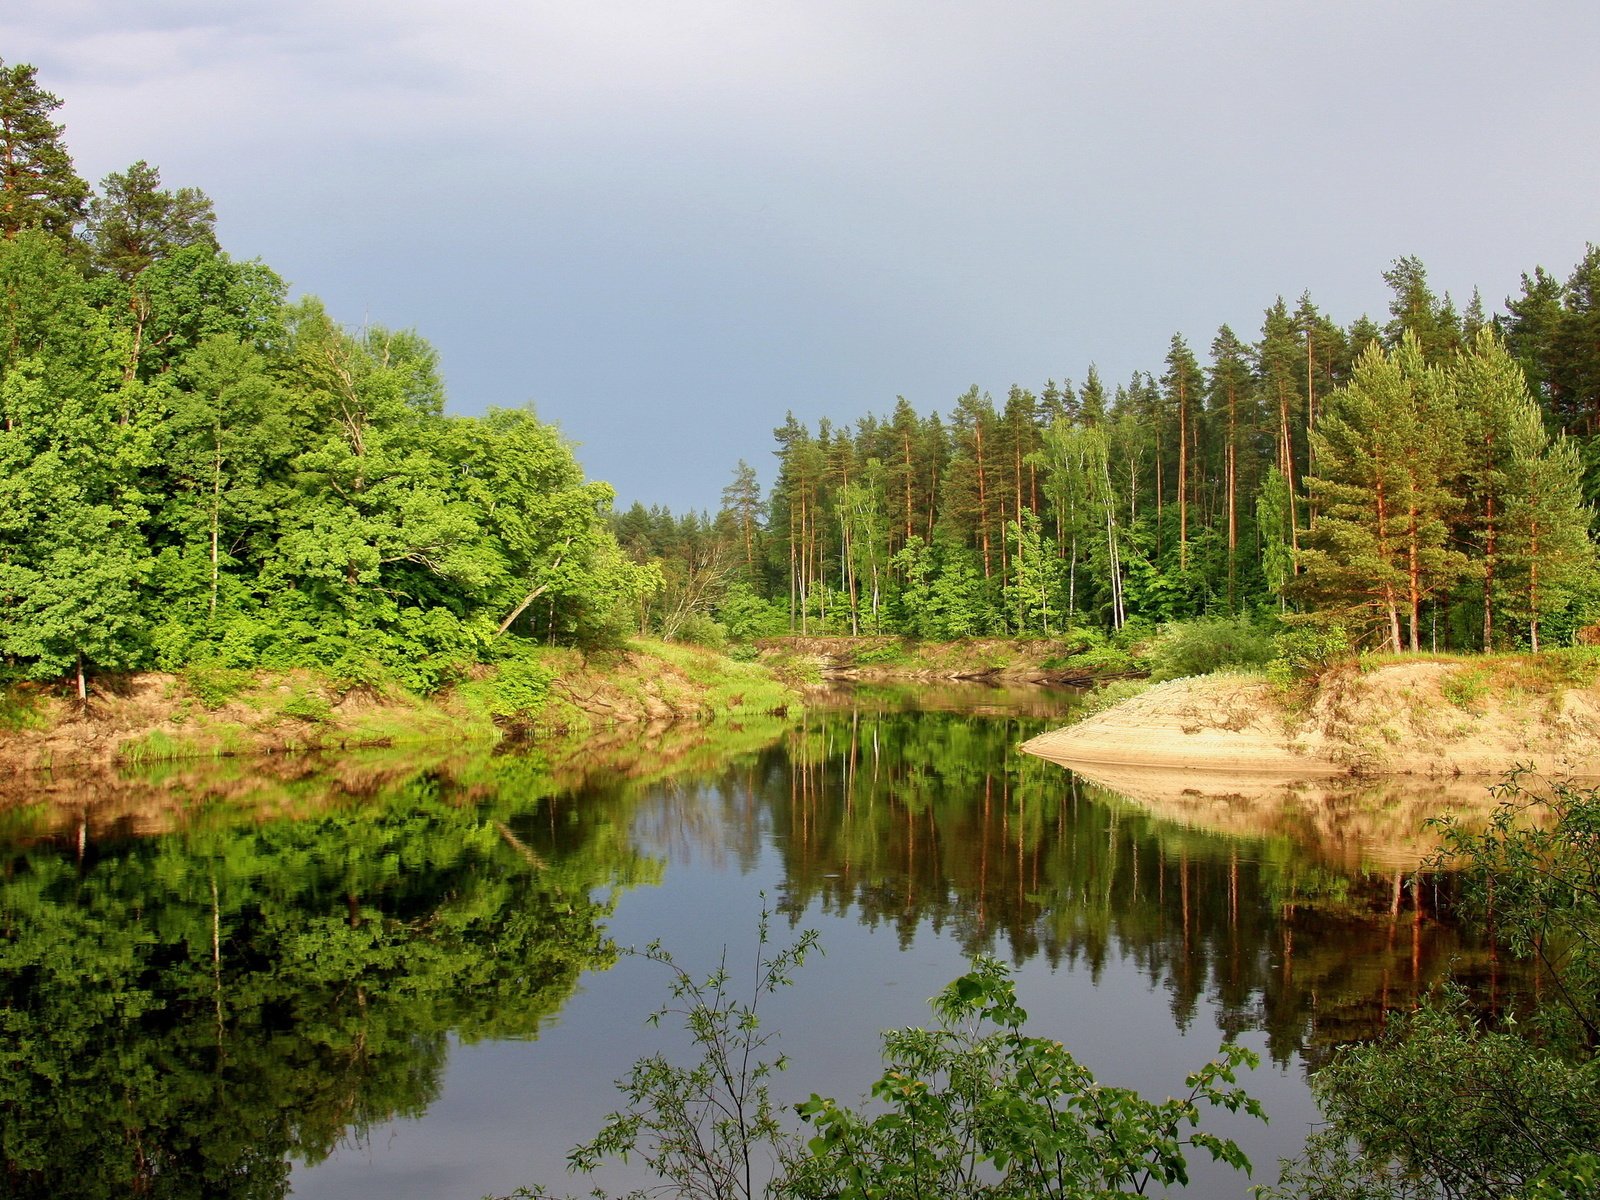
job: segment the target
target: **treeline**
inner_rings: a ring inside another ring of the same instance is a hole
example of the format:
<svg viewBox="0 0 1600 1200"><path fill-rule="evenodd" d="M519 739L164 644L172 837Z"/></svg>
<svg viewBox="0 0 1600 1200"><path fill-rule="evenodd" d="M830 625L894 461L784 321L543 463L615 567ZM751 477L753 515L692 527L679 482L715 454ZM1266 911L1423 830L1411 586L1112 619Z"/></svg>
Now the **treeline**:
<svg viewBox="0 0 1600 1200"><path fill-rule="evenodd" d="M434 350L413 332L341 328L314 299L287 302L285 283L264 263L234 261L217 244L213 204L198 188L163 189L158 171L142 161L91 188L76 174L52 114L61 101L39 88L32 67L0 65L0 661L9 678L76 678L82 696L92 669L177 668L194 662L246 667L322 666L353 680L389 678L422 690L531 639L602 637L624 626L659 574L623 556L608 526L612 489L585 481L567 443L528 409L498 410L476 418L447 416Z"/></svg>
<svg viewBox="0 0 1600 1200"><path fill-rule="evenodd" d="M1011 388L1002 403L973 387L947 413L920 413L901 397L890 415L810 428L791 416L776 430L777 482L763 501L754 470L741 461L716 520L636 507L619 518L619 534L641 556L664 556L669 584L655 617L691 624L697 605L735 636L758 631L896 632L932 638L1104 629L1217 614L1308 613L1345 626L1352 637L1390 646L1500 647L1566 637L1591 618L1595 587L1588 507L1600 485L1600 250L1591 245L1565 284L1540 269L1523 279L1523 294L1490 320L1476 294L1464 314L1432 291L1420 261L1402 258L1383 276L1393 292L1388 323L1337 324L1304 295L1295 308L1275 300L1253 343L1221 326L1203 363L1181 335L1173 338L1161 367L1110 388L1091 365L1083 382Z"/></svg>

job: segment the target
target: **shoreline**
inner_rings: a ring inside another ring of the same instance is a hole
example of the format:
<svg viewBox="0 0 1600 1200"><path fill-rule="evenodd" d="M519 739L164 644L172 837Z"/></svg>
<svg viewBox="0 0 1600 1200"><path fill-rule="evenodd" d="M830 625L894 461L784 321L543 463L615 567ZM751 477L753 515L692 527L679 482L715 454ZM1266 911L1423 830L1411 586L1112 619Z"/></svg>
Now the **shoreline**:
<svg viewBox="0 0 1600 1200"><path fill-rule="evenodd" d="M1136 768L1177 773L1237 773L1315 778L1333 776L1406 776L1439 779L1496 778L1519 766L1547 775L1600 776L1600 689L1594 682L1539 679L1532 656L1496 660L1447 662L1423 659L1385 663L1362 670L1352 663L1329 671L1318 682L1284 690L1260 676L1222 674L1167 681L1070 726L1040 735L1023 744L1022 751L1069 767Z"/></svg>
<svg viewBox="0 0 1600 1200"><path fill-rule="evenodd" d="M757 664L740 663L695 647L635 642L621 649L587 654L572 650L545 651L512 674L481 667L455 685L429 697L343 681L310 670L153 672L99 678L87 706L51 687L16 688L8 696L12 728L0 728L0 771L18 778L57 770L142 768L162 763L419 746L460 747L523 743L536 747L577 738L603 739L611 729L646 730L674 724L713 724L752 720L803 706L800 692Z"/></svg>

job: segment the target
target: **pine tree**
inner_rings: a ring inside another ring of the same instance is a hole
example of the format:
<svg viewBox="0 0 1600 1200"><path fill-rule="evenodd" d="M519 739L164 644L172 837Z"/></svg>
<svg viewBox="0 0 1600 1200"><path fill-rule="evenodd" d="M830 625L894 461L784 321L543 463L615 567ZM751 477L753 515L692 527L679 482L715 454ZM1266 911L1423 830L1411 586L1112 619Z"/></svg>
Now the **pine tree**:
<svg viewBox="0 0 1600 1200"><path fill-rule="evenodd" d="M974 386L959 398L952 419L958 452L947 473L945 493L949 498L942 505L941 519L955 522L980 550L984 579L992 577L995 568L994 541L996 500L994 482L996 477L994 459L998 420L991 397Z"/></svg>
<svg viewBox="0 0 1600 1200"><path fill-rule="evenodd" d="M1600 246L1591 243L1567 281L1564 297L1564 311L1556 348L1563 367L1562 374L1575 420L1591 436L1600 433Z"/></svg>
<svg viewBox="0 0 1600 1200"><path fill-rule="evenodd" d="M1238 607L1237 568L1239 541L1239 469L1240 449L1246 438L1250 424L1245 409L1251 381L1245 347L1227 325L1222 325L1211 345L1211 366L1209 376L1209 402L1214 419L1223 429L1224 510L1226 525L1227 571L1227 591L1229 612L1236 612Z"/></svg>
<svg viewBox="0 0 1600 1200"><path fill-rule="evenodd" d="M161 190L159 171L141 159L124 172L110 174L101 182L102 194L89 201L87 231L94 263L129 283L154 262L187 245L203 245L216 252L219 248L214 232L216 218L211 200L197 188L180 188L175 191Z"/></svg>
<svg viewBox="0 0 1600 1200"><path fill-rule="evenodd" d="M1289 500L1289 532L1291 545L1298 550L1301 525L1296 481L1301 475L1294 434L1299 406L1297 401L1302 353L1297 343L1292 319L1281 297L1265 313L1261 338L1256 348L1256 372L1262 407L1275 417L1276 432L1274 457L1276 468L1287 489Z"/></svg>
<svg viewBox="0 0 1600 1200"><path fill-rule="evenodd" d="M755 565L755 541L761 501L760 486L755 470L741 458L736 467L733 480L722 490L723 512L730 514L738 533L743 552L747 577L753 576Z"/></svg>
<svg viewBox="0 0 1600 1200"><path fill-rule="evenodd" d="M1559 349L1564 321L1563 284L1541 266L1521 277L1521 296L1506 300L1507 316L1502 320L1506 345L1523 370L1531 391L1569 432L1574 429L1574 407L1566 393L1565 381L1560 378Z"/></svg>
<svg viewBox="0 0 1600 1200"><path fill-rule="evenodd" d="M1085 381L1079 393L1078 402L1082 420L1087 424L1093 425L1101 423L1105 418L1107 410L1107 401L1105 389L1096 366L1092 363L1088 369Z"/></svg>
<svg viewBox="0 0 1600 1200"><path fill-rule="evenodd" d="M1426 362L1436 364L1444 363L1463 344L1460 321L1447 295L1442 302L1436 298L1427 281L1426 269L1420 259L1414 256L1406 256L1396 260L1382 276L1393 292L1390 307L1391 320L1385 328L1386 342L1393 348L1398 348L1407 331L1414 336Z"/></svg>
<svg viewBox="0 0 1600 1200"><path fill-rule="evenodd" d="M90 187L77 176L62 137L65 128L49 119L62 100L38 87L35 67L23 64L7 68L0 59L0 232L8 239L24 228L40 228L64 240L84 215Z"/></svg>
<svg viewBox="0 0 1600 1200"><path fill-rule="evenodd" d="M1582 467L1574 442L1563 437L1539 454L1522 456L1524 475L1516 497L1508 507L1503 540L1504 579L1509 613L1527 623L1531 650L1539 651L1541 619L1565 606L1585 583L1592 584L1597 567L1594 543L1588 534L1593 515L1582 501ZM1527 429L1529 439L1543 439L1543 428Z"/></svg>
<svg viewBox="0 0 1600 1200"><path fill-rule="evenodd" d="M1392 650L1402 647L1402 616L1408 628L1410 649L1419 650L1421 605L1449 587L1469 567L1464 554L1449 545L1450 522L1457 506L1446 482L1459 467L1459 440L1446 381L1441 371L1425 364L1419 342L1408 331L1393 353L1370 349L1356 365L1350 384L1331 395L1323 422L1314 432L1320 473L1309 481L1320 510L1301 555L1304 578L1299 594L1379 627Z"/></svg>
<svg viewBox="0 0 1600 1200"><path fill-rule="evenodd" d="M1174 334L1164 363L1167 368L1162 380L1163 393L1167 409L1176 416L1176 497L1179 513L1178 538L1178 565L1180 573L1187 572L1189 564L1189 527L1192 472L1198 438L1197 409L1202 390L1200 370L1193 354L1182 336Z"/></svg>
<svg viewBox="0 0 1600 1200"><path fill-rule="evenodd" d="M1475 337L1471 353L1460 356L1450 369L1450 384L1458 401L1464 451L1461 491L1467 507L1466 523L1482 573L1483 618L1482 645L1486 651L1495 648L1497 594L1502 585L1500 565L1507 512L1519 502L1519 493L1529 480L1528 460L1544 453L1546 440L1538 407L1529 394L1521 369L1493 332L1484 329Z"/></svg>

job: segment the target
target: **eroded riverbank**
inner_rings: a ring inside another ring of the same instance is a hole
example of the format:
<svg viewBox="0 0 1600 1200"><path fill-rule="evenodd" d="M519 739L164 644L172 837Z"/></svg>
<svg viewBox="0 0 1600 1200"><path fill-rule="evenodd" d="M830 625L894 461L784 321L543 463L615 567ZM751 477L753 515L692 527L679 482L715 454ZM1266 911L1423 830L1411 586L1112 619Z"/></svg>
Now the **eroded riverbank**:
<svg viewBox="0 0 1600 1200"><path fill-rule="evenodd" d="M602 738L612 729L648 730L680 722L739 721L786 711L801 704L800 693L758 664L742 663L692 647L643 642L605 651L549 650L493 668L482 668L428 698L301 670L279 672L210 670L101 677L85 705L59 688L13 689L7 696L7 725L0 728L0 771L12 776L44 770L409 745L459 745L534 740L543 744L585 737Z"/></svg>
<svg viewBox="0 0 1600 1200"><path fill-rule="evenodd" d="M1566 664L1561 659L1505 656L1481 661L1410 660L1366 666L1349 663L1329 671L1313 684L1287 689L1255 675L1212 675L1164 682L1078 723L1029 740L1024 750L1070 767L1279 774L1289 776L1404 774L1438 778L1499 776L1519 764L1545 774L1600 775L1600 692L1587 663Z"/></svg>

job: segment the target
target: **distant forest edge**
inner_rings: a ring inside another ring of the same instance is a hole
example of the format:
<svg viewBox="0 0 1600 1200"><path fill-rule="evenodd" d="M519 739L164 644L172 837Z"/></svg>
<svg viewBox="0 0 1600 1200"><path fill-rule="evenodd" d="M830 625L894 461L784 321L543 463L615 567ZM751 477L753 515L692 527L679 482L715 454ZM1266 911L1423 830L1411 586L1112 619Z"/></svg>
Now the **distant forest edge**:
<svg viewBox="0 0 1600 1200"><path fill-rule="evenodd" d="M8 679L75 680L82 695L92 672L194 667L321 668L341 678L431 692L486 662L516 660L531 674L541 644L610 645L636 630L715 645L783 632L1106 637L1181 618L1289 613L1373 645L1487 647L1571 640L1599 608L1589 509L1600 483L1600 251L1591 245L1565 284L1538 268L1494 318L1434 296L1416 259L1393 264L1391 321L1338 326L1304 296L1295 310L1275 301L1254 345L1221 328L1206 366L1175 336L1159 377L1146 371L1109 390L1091 366L1083 383L1011 389L1003 405L972 388L945 418L899 401L891 416L810 429L790 416L778 430L778 480L764 497L755 471L741 461L717 517L634 508L616 515L610 486L585 480L565 439L526 408L449 416L434 351L417 333L340 326L314 298L288 302L286 283L261 261L235 262L217 244L213 203L196 187L169 188L143 160L91 187L78 176L33 67L0 65L0 669Z"/></svg>
<svg viewBox="0 0 1600 1200"><path fill-rule="evenodd" d="M1342 328L1303 294L1295 308L1275 299L1253 344L1222 325L1203 367L1183 337L1174 335L1159 374L1145 371L1110 389L1091 364L1082 384L1048 382L1037 392L1013 385L1002 404L972 387L947 415L919 413L901 397L890 415L810 428L790 415L777 430L778 481L764 502L753 469L741 460L715 520L635 507L618 517L617 534L632 557L664 561L668 586L650 601L654 621L695 629L702 608L734 636L779 632L891 632L936 639L999 634L1117 634L1188 618L1287 615L1355 644L1382 648L1499 649L1570 641L1600 613L1591 520L1600 481L1600 249L1591 244L1566 282L1537 267L1501 313L1488 317L1476 292L1464 313L1431 290L1422 262L1404 257L1382 276L1393 293L1385 325L1364 316Z"/></svg>

